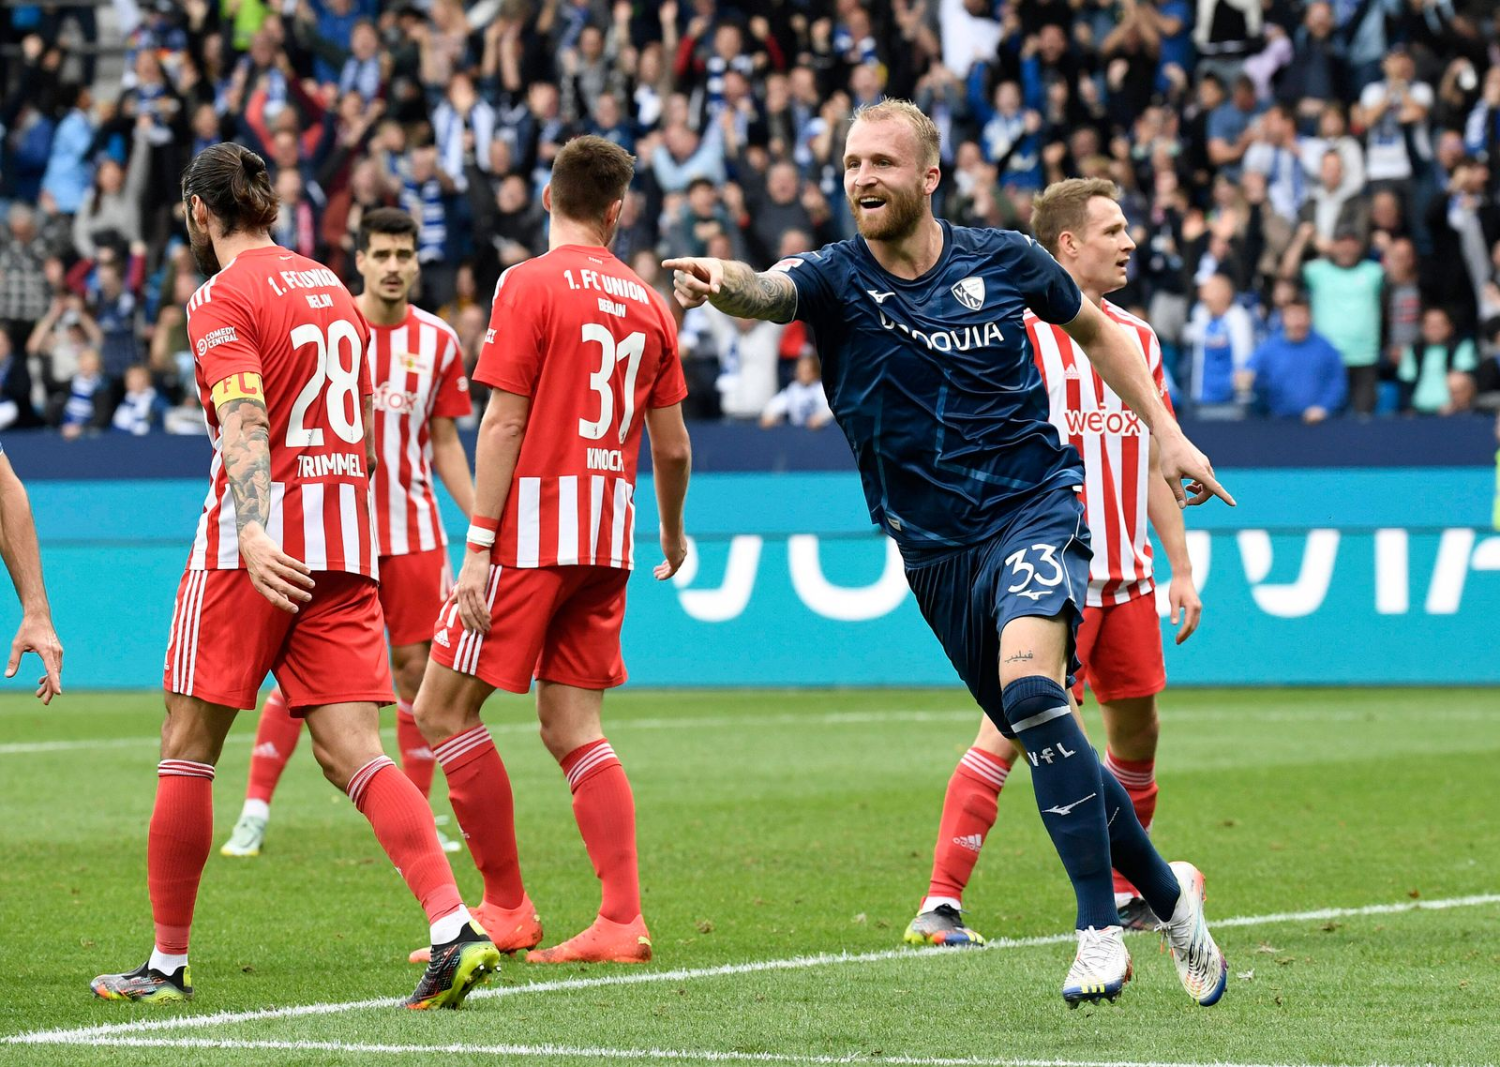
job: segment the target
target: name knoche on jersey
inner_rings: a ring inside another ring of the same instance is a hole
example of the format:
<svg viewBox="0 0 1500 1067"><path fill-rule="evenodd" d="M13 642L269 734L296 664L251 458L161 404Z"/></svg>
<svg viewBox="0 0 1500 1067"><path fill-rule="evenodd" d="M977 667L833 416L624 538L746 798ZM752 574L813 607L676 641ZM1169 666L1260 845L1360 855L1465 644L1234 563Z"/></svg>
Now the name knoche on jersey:
<svg viewBox="0 0 1500 1067"><path fill-rule="evenodd" d="M587 447L587 469L616 472L623 472L625 469L622 450L613 450L594 447Z"/></svg>
<svg viewBox="0 0 1500 1067"><path fill-rule="evenodd" d="M891 320L882 308L878 312L882 328L898 330L934 351L967 351L972 348L981 348L991 344L1003 342L1004 336L997 322L992 321L973 326L965 326L960 329L926 332L911 327L902 322Z"/></svg>
<svg viewBox="0 0 1500 1067"><path fill-rule="evenodd" d="M601 312L622 318L626 313L626 304L607 298L611 297L633 300L649 308L650 301L646 288L639 282L614 276L589 269L580 269L576 280L572 269L564 269L563 274L570 290L598 290L608 295L598 298L598 307Z"/></svg>
<svg viewBox="0 0 1500 1067"><path fill-rule="evenodd" d="M1085 434L1106 434L1114 436L1138 436L1143 432L1138 415L1130 411L1111 411L1095 410L1086 412L1069 409L1066 413L1066 422L1070 436L1081 436Z"/></svg>
<svg viewBox="0 0 1500 1067"><path fill-rule="evenodd" d="M311 270L281 271L274 275L268 275L266 279L268 284L278 296L289 296L291 290L306 289L342 289L342 283L332 271L326 268L321 267ZM332 295L325 293L306 293L305 296L310 307L316 309L333 307Z"/></svg>

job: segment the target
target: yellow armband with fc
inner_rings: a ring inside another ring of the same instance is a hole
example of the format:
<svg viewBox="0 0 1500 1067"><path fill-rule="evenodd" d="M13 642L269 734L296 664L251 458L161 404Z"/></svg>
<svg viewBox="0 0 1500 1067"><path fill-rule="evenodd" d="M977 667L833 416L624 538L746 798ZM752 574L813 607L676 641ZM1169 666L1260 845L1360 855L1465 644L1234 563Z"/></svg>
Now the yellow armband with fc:
<svg viewBox="0 0 1500 1067"><path fill-rule="evenodd" d="M216 409L230 401L238 399L247 399L265 402L261 376L257 373L243 372L230 375L212 386L211 397Z"/></svg>

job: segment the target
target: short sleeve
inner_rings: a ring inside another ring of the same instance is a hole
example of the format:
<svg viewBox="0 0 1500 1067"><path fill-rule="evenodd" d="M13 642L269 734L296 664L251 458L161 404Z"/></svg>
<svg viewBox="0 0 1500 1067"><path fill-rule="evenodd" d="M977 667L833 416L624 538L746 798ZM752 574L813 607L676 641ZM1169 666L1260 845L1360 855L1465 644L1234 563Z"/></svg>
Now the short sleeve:
<svg viewBox="0 0 1500 1067"><path fill-rule="evenodd" d="M510 277L513 268L502 275L498 285L489 326L473 375L476 381L518 395L533 396L542 365L545 347L543 342L542 311L543 293L535 293L535 299L528 300L530 289L523 280Z"/></svg>
<svg viewBox="0 0 1500 1067"><path fill-rule="evenodd" d="M829 261L825 253L813 251L782 259L771 267L770 271L785 274L794 282L797 298L797 305L792 318L804 322L813 322L831 302L831 289L825 275Z"/></svg>
<svg viewBox="0 0 1500 1067"><path fill-rule="evenodd" d="M1030 237L1014 233L1014 238L1023 243L1017 261L1011 268L1011 279L1021 294L1026 305L1043 321L1063 326L1073 321L1082 309L1083 295L1076 282L1043 247Z"/></svg>
<svg viewBox="0 0 1500 1067"><path fill-rule="evenodd" d="M1153 330L1148 330L1149 343L1148 362L1158 396L1168 413L1175 417L1175 410L1171 399L1169 386L1166 380L1163 356L1159 340ZM1252 356L1252 367L1256 360Z"/></svg>
<svg viewBox="0 0 1500 1067"><path fill-rule="evenodd" d="M688 396L688 390L680 358L675 323L668 311L662 308L663 329L662 354L656 377L647 401L647 407L654 409L669 407L682 401Z"/></svg>
<svg viewBox="0 0 1500 1067"><path fill-rule="evenodd" d="M1412 347L1408 346L1404 349L1397 373L1398 380L1408 383L1416 382L1418 374L1418 364L1417 357Z"/></svg>
<svg viewBox="0 0 1500 1067"><path fill-rule="evenodd" d="M201 302L188 314L187 331L203 384L209 388L233 375L247 373L261 374L263 369L257 334L250 311L238 293L221 288L212 297Z"/></svg>
<svg viewBox="0 0 1500 1067"><path fill-rule="evenodd" d="M468 415L473 411L468 383L457 341L450 335L443 334L446 341L442 374L438 383L432 414L437 417L457 418Z"/></svg>
<svg viewBox="0 0 1500 1067"><path fill-rule="evenodd" d="M1466 338L1457 346L1452 365L1453 370L1471 373L1477 370L1478 364L1474 342Z"/></svg>

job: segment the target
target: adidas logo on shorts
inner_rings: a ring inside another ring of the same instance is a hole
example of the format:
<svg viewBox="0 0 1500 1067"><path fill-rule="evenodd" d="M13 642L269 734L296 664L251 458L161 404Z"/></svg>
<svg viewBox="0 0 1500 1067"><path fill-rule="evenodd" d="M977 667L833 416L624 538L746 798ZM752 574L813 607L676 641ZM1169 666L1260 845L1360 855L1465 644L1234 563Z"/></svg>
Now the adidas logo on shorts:
<svg viewBox="0 0 1500 1067"><path fill-rule="evenodd" d="M434 642L446 648L450 646L450 640L445 629L436 631L434 638Z"/></svg>

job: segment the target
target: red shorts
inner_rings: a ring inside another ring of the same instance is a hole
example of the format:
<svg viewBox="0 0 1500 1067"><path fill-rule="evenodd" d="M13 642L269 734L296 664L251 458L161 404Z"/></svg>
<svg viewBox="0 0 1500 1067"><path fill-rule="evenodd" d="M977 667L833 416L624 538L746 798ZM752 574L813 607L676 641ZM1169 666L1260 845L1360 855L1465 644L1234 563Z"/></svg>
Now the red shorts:
<svg viewBox="0 0 1500 1067"><path fill-rule="evenodd" d="M435 623L452 588L452 573L446 546L427 551L379 557L380 584L379 595L390 643L394 647L429 642L432 637Z"/></svg>
<svg viewBox="0 0 1500 1067"><path fill-rule="evenodd" d="M439 619L431 650L432 660L463 674L474 676L495 687L517 693L528 692L532 678L598 691L620 685L627 679L619 643L630 571L617 568L582 565L534 568L491 567L486 591L493 628L486 634L465 632L456 604L448 604Z"/></svg>
<svg viewBox="0 0 1500 1067"><path fill-rule="evenodd" d="M164 689L233 708L252 709L257 705L259 690L268 673L273 673L293 712L330 703L355 702L393 703L393 690L376 582L361 575L334 571L316 572L312 599L295 614L280 611L254 589L246 570L186 570L179 587L164 671Z"/></svg>
<svg viewBox="0 0 1500 1067"><path fill-rule="evenodd" d="M1154 592L1132 598L1121 604L1086 608L1077 637L1077 654L1083 665L1074 688L1075 697L1082 701L1082 685L1086 680L1097 701L1104 702L1150 696L1161 692L1166 686L1161 631Z"/></svg>

